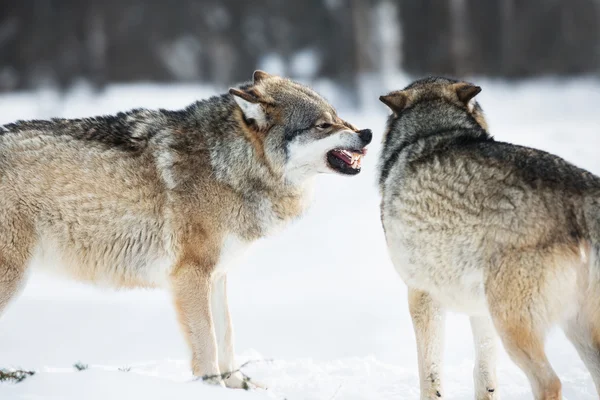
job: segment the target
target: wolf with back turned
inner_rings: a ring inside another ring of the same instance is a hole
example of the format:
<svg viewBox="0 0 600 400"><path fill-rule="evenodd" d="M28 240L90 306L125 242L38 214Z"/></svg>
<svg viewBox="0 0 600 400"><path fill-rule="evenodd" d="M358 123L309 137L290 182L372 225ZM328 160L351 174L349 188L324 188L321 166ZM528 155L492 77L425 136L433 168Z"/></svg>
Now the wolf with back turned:
<svg viewBox="0 0 600 400"><path fill-rule="evenodd" d="M233 334L226 296L226 279L229 268L252 242L274 232L304 213L308 206L315 175L331 172L353 176L360 172L361 159L372 136L369 130L358 130L338 117L333 107L311 89L283 78L256 71L252 82L233 89L229 93L196 103L181 111L137 110L112 116L74 120L24 121L4 126L0 132L0 313L23 284L29 265L58 265L57 269L79 280L119 287L166 287L172 291L181 327L192 350L192 370L197 377L224 377L218 384L239 388L249 384L235 368ZM33 262L39 256L54 262Z"/></svg>
<svg viewBox="0 0 600 400"><path fill-rule="evenodd" d="M561 399L561 383L551 366L544 351L544 338L551 326L560 324L592 375L596 388L600 387L600 178L546 152L496 141L490 136L481 108L474 99L481 89L475 85L443 78L426 78L380 98L394 112L389 119L379 166L379 185L382 196L381 217L390 254L395 267L409 288L409 307L416 335L422 400L446 398L441 381L443 319L445 310L463 312L470 316L476 351L475 399L498 399L495 365L495 332L499 335L509 355L528 377L536 400Z"/></svg>

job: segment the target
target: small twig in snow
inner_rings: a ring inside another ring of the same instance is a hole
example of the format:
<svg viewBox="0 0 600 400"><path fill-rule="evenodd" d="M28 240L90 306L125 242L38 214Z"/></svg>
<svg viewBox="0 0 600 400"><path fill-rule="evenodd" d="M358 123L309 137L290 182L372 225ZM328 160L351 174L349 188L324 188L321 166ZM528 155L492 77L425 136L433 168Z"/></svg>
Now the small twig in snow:
<svg viewBox="0 0 600 400"><path fill-rule="evenodd" d="M14 370L0 369L0 382L8 381L12 381L18 383L30 376L32 376L36 373L34 371Z"/></svg>
<svg viewBox="0 0 600 400"><path fill-rule="evenodd" d="M83 371L89 368L90 367L86 364L80 363L82 362L78 362L73 365L73 367L78 371Z"/></svg>
<svg viewBox="0 0 600 400"><path fill-rule="evenodd" d="M250 386L251 378L247 375L242 372L241 369L251 364L264 361L268 362L273 360L249 360L241 365L235 370L231 371L227 371L220 374L210 375L205 375L200 378L204 381L207 381L215 383L219 383L222 380L228 379L232 375L238 372L242 375L243 379L243 390L249 390Z"/></svg>

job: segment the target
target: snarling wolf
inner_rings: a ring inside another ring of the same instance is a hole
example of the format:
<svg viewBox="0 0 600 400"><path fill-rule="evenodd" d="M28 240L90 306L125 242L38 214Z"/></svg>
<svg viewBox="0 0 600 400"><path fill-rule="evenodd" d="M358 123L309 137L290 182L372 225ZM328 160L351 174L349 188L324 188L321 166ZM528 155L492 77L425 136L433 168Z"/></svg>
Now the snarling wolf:
<svg viewBox="0 0 600 400"><path fill-rule="evenodd" d="M388 121L379 166L379 185L382 196L381 217L393 264L409 288L409 307L416 335L422 399L438 399L446 397L441 383L442 341L445 309L462 312L470 316L476 351L475 382L476 399L498 399L495 366L495 338L497 333L511 358L527 375L536 399L561 399L561 385L544 352L544 338L551 325L560 324L578 351L600 391L600 178L553 155L539 150L496 141L490 136L482 110L474 98L482 90L473 84L442 78L426 78L380 98L393 112Z"/></svg>
<svg viewBox="0 0 600 400"><path fill-rule="evenodd" d="M113 116L79 119L56 119L48 121L21 121L3 126L0 131L0 312L23 284L29 266L38 255L52 258L58 269L79 280L119 287L166 287L172 291L180 323L192 351L192 370L197 377L227 375L219 384L237 388L247 385L235 367L232 328L226 295L226 277L229 268L251 243L276 231L306 211L316 175L329 172L350 175L359 174L363 154L372 137L371 130L358 130L338 117L333 107L311 89L283 78L256 71L251 82L230 90L226 94L195 103L180 111L138 109ZM33 262L43 267L45 262Z"/></svg>

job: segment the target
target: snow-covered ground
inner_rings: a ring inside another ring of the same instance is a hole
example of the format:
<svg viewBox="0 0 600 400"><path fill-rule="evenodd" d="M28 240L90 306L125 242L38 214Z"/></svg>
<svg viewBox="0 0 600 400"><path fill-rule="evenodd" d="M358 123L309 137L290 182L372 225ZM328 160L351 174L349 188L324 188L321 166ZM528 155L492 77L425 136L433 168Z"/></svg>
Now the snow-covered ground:
<svg viewBox="0 0 600 400"><path fill-rule="evenodd" d="M9 308L0 321L0 368L20 367L37 371L36 375L16 384L0 383L0 399L149 399L345 399L418 399L418 378L414 335L407 307L405 287L389 261L379 220L378 195L373 176L379 145L374 143L359 177L324 176L320 179L314 204L308 215L277 236L257 243L241 267L230 273L230 301L236 332L238 360L265 360L249 365L243 372L269 386L267 391L246 392L212 387L192 379L188 363L188 351L177 324L170 297L164 291L108 291L34 273L22 295ZM544 148L600 175L600 82L592 80L562 81L546 80L517 84L477 79L484 89L479 98L496 139ZM207 88L190 86L147 86L112 87L98 96L80 88L62 99L52 92L0 95L0 124L23 118L72 117L110 113L134 107L178 108L212 93ZM465 316L451 315L447 322L445 382L447 399L473 399L472 377L473 354L470 329ZM557 330L548 337L547 347L551 360L563 381L566 400L597 399L589 374L561 332ZM532 398L525 378L502 351L499 366L500 390L504 399L524 400ZM388 111L373 97L367 111L340 111L341 116L361 127L371 127L379 141ZM90 368L80 373L71 366L79 360ZM392 90L406 85L406 80L400 78Z"/></svg>

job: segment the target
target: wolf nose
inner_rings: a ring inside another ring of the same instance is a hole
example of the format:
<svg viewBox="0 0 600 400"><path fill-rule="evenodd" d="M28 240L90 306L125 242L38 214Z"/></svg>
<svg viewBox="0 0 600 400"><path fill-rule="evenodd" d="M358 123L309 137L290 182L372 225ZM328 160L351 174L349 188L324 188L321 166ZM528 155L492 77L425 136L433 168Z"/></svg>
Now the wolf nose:
<svg viewBox="0 0 600 400"><path fill-rule="evenodd" d="M364 129L358 132L360 139L365 143L363 144L367 145L371 142L372 138L373 135L371 130L369 129Z"/></svg>

